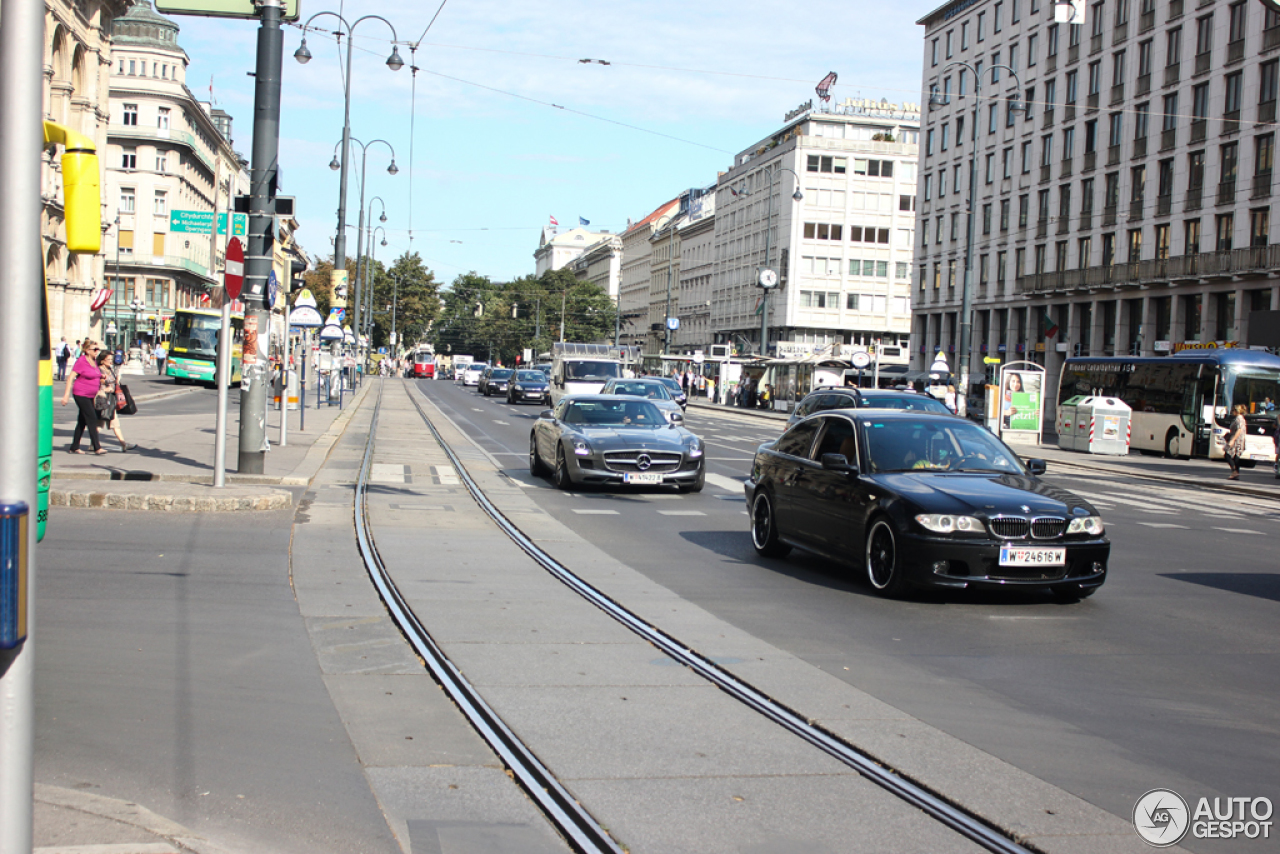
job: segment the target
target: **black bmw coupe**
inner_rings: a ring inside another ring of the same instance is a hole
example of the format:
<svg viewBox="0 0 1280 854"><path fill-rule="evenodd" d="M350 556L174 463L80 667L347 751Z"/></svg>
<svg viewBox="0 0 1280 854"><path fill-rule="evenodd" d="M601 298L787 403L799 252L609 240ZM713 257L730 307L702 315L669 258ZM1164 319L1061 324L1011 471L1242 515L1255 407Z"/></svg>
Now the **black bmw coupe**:
<svg viewBox="0 0 1280 854"><path fill-rule="evenodd" d="M782 557L796 546L857 567L879 595L902 596L913 587L1043 588L1068 601L1087 597L1105 582L1110 548L1099 513L1085 500L1037 479L1045 470L1044 460L1021 461L1011 449L981 426L957 418L914 411L844 410L817 414L792 425L781 437L757 449L750 478L745 484L754 548L765 557Z"/></svg>

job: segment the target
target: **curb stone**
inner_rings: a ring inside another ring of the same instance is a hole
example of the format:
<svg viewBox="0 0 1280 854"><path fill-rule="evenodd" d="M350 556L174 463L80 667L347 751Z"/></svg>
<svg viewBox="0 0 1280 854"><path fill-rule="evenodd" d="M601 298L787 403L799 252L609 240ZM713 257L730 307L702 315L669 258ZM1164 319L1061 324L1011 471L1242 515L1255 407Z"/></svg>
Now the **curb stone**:
<svg viewBox="0 0 1280 854"><path fill-rule="evenodd" d="M34 848L34 854L190 854L232 854L229 850L218 845L195 832L155 813L139 804L74 790L37 783L34 787L34 802L62 812L80 813L114 822L156 836L157 842L96 845L62 845Z"/></svg>

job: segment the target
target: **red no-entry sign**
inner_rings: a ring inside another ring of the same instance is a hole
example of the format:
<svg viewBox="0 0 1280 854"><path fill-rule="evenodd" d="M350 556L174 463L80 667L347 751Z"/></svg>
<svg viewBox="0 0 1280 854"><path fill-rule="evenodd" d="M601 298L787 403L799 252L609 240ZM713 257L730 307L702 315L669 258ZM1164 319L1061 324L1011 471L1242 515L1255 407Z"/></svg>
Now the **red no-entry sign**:
<svg viewBox="0 0 1280 854"><path fill-rule="evenodd" d="M225 263L224 286L231 299L238 299L243 286L244 278L244 252L242 242L236 237L232 237L228 243Z"/></svg>

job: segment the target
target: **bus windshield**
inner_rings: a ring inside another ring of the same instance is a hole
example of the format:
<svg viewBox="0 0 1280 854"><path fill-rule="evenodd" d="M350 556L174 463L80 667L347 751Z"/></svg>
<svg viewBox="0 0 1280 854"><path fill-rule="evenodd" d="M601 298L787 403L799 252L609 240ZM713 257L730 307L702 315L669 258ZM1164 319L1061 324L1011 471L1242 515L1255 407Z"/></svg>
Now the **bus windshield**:
<svg viewBox="0 0 1280 854"><path fill-rule="evenodd" d="M568 381L605 381L620 376L619 363L610 361L565 361L565 374Z"/></svg>
<svg viewBox="0 0 1280 854"><path fill-rule="evenodd" d="M1273 419L1277 403L1280 399L1280 373L1245 369L1234 369L1227 372L1220 399L1219 407L1225 407L1225 413L1219 413L1219 420L1229 421L1228 413L1239 403L1245 406L1249 416L1265 416Z"/></svg>
<svg viewBox="0 0 1280 854"><path fill-rule="evenodd" d="M216 348L221 322L220 317L209 315L199 315L180 312L174 317L171 349L175 353L182 354L189 358L203 358L213 360L216 356Z"/></svg>

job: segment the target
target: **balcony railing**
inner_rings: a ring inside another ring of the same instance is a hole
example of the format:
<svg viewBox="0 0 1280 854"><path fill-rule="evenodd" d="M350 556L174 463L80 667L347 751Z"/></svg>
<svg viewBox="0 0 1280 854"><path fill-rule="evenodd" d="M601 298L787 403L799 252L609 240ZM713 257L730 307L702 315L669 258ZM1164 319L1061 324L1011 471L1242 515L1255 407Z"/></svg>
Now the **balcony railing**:
<svg viewBox="0 0 1280 854"><path fill-rule="evenodd" d="M1052 74L1056 72L1057 68L1057 54L1046 57L1046 67L1045 74Z"/></svg>
<svg viewBox="0 0 1280 854"><path fill-rule="evenodd" d="M1236 194L1236 182L1234 179L1220 182L1217 193L1216 204L1221 205L1234 203Z"/></svg>
<svg viewBox="0 0 1280 854"><path fill-rule="evenodd" d="M1070 158L1066 158L1061 162L1060 171L1060 178L1066 178L1071 177L1073 170L1073 160Z"/></svg>
<svg viewBox="0 0 1280 854"><path fill-rule="evenodd" d="M1084 163L1082 171L1087 173L1093 171L1096 167L1096 158L1097 154L1094 150L1093 152L1084 153Z"/></svg>
<svg viewBox="0 0 1280 854"><path fill-rule="evenodd" d="M1203 142L1206 136L1207 123L1207 119L1193 119L1190 125L1191 129L1190 143Z"/></svg>
<svg viewBox="0 0 1280 854"><path fill-rule="evenodd" d="M1103 227L1106 227L1115 225L1117 218L1117 206L1104 206L1102 223Z"/></svg>
<svg viewBox="0 0 1280 854"><path fill-rule="evenodd" d="M1176 143L1176 128L1169 128L1162 131L1161 138L1161 151L1166 151L1175 147Z"/></svg>
<svg viewBox="0 0 1280 854"><path fill-rule="evenodd" d="M1275 121L1276 117L1276 100L1258 103L1258 121L1270 123Z"/></svg>
<svg viewBox="0 0 1280 854"><path fill-rule="evenodd" d="M1267 197L1271 194L1272 178L1272 172L1269 171L1254 175L1251 197L1253 199L1263 198Z"/></svg>
<svg viewBox="0 0 1280 854"><path fill-rule="evenodd" d="M1236 134L1239 130L1240 122L1240 111L1238 110L1224 112L1222 128L1222 135Z"/></svg>
<svg viewBox="0 0 1280 854"><path fill-rule="evenodd" d="M1125 41L1128 35L1128 20L1123 23L1119 24L1114 27L1112 45L1113 47L1118 45Z"/></svg>
<svg viewBox="0 0 1280 854"><path fill-rule="evenodd" d="M1078 229L1081 231L1089 231L1092 227L1092 211L1083 211L1079 217L1078 224Z"/></svg>
<svg viewBox="0 0 1280 854"><path fill-rule="evenodd" d="M1183 0L1170 0L1169 7L1168 21L1173 21L1179 19L1183 14Z"/></svg>
<svg viewBox="0 0 1280 854"><path fill-rule="evenodd" d="M1124 101L1124 87L1123 83L1112 85L1110 95L1110 106L1115 106Z"/></svg>
<svg viewBox="0 0 1280 854"><path fill-rule="evenodd" d="M1139 198L1131 201L1129 206L1128 217L1129 221L1132 222L1142 219L1143 215L1144 203L1143 199Z"/></svg>
<svg viewBox="0 0 1280 854"><path fill-rule="evenodd" d="M1046 237L1048 233L1048 219L1040 219L1037 223L1036 235L1037 239L1042 239Z"/></svg>
<svg viewBox="0 0 1280 854"><path fill-rule="evenodd" d="M1133 157L1137 158L1146 156L1147 152L1147 137L1143 136L1135 139L1133 149Z"/></svg>
<svg viewBox="0 0 1280 854"><path fill-rule="evenodd" d="M1263 31L1263 43L1262 47L1263 51L1268 51L1280 47L1280 26L1274 26Z"/></svg>
<svg viewBox="0 0 1280 854"><path fill-rule="evenodd" d="M1104 36L1100 32L1099 34L1090 36L1090 56L1101 52L1104 45Z"/></svg>
<svg viewBox="0 0 1280 854"><path fill-rule="evenodd" d="M1040 166L1040 183L1048 182L1052 178L1051 173L1052 167L1048 164Z"/></svg>
<svg viewBox="0 0 1280 854"><path fill-rule="evenodd" d="M1172 194L1157 195L1156 206L1156 217L1168 216L1171 212L1172 202Z"/></svg>
<svg viewBox="0 0 1280 854"><path fill-rule="evenodd" d="M1166 66L1164 76L1164 86L1169 86L1178 82L1180 78L1180 63L1176 62Z"/></svg>
<svg viewBox="0 0 1280 854"><path fill-rule="evenodd" d="M1198 75L1206 73L1211 69L1212 51L1207 51L1195 55L1195 66L1194 75Z"/></svg>
<svg viewBox="0 0 1280 854"><path fill-rule="evenodd" d="M1082 288L1118 287L1163 283L1179 280L1236 276L1262 276L1276 271L1280 266L1280 244L1178 256L1165 259L1091 267L1083 269L1024 275L1015 278L1015 292L1022 294L1038 294Z"/></svg>
<svg viewBox="0 0 1280 854"><path fill-rule="evenodd" d="M1194 187L1190 187L1187 192L1184 206L1184 210L1189 211L1201 210L1202 204L1202 199L1203 187L1198 186Z"/></svg>
<svg viewBox="0 0 1280 854"><path fill-rule="evenodd" d="M1244 50L1245 40L1242 38L1227 44L1227 65L1231 65L1242 61L1244 54Z"/></svg>
<svg viewBox="0 0 1280 854"><path fill-rule="evenodd" d="M1155 13L1154 10L1141 13L1139 19L1139 33L1144 33L1152 29L1155 24Z"/></svg>
<svg viewBox="0 0 1280 854"><path fill-rule="evenodd" d="M1073 102L1064 105L1064 122L1068 122L1074 120L1076 116L1076 104Z"/></svg>
<svg viewBox="0 0 1280 854"><path fill-rule="evenodd" d="M1110 166L1115 166L1120 163L1121 149L1119 144L1109 146L1108 150L1107 165Z"/></svg>
<svg viewBox="0 0 1280 854"><path fill-rule="evenodd" d="M1091 94L1087 95L1086 104L1086 110L1090 112L1098 111L1100 94L1095 92Z"/></svg>
<svg viewBox="0 0 1280 854"><path fill-rule="evenodd" d="M1044 110L1042 118L1042 128L1049 128L1053 126L1055 117L1055 110L1052 106Z"/></svg>
<svg viewBox="0 0 1280 854"><path fill-rule="evenodd" d="M1136 83L1135 96L1141 96L1149 93L1151 88L1151 75L1148 73L1137 78Z"/></svg>

